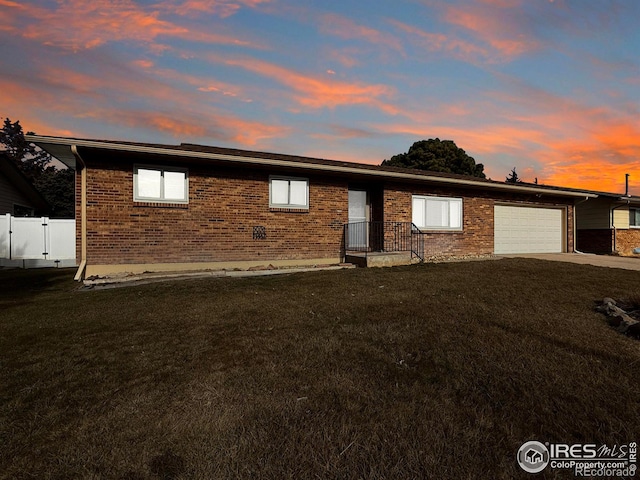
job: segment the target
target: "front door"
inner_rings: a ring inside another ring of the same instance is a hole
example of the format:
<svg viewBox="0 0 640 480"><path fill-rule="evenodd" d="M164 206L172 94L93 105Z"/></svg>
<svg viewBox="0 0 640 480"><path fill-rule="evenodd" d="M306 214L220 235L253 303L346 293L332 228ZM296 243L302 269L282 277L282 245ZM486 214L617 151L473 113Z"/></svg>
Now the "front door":
<svg viewBox="0 0 640 480"><path fill-rule="evenodd" d="M348 238L348 247L355 248L366 248L368 245L368 212L367 191L363 190L350 190L348 192L349 215L348 218L349 223Z"/></svg>

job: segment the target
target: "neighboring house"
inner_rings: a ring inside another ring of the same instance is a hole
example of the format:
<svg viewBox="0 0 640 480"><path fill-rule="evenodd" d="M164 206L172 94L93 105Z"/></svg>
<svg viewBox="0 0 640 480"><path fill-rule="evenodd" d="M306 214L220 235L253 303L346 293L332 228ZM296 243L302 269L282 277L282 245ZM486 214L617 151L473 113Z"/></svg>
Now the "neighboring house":
<svg viewBox="0 0 640 480"><path fill-rule="evenodd" d="M478 178L380 166L186 144L176 146L36 136L26 138L77 171L76 198L78 277L128 272L159 271L320 264L341 262L351 250L410 250L417 256L539 252L571 252L574 248L574 200L593 196L558 188L507 184Z"/></svg>
<svg viewBox="0 0 640 480"><path fill-rule="evenodd" d="M45 215L49 212L50 208L47 202L26 177L6 154L0 151L0 215L9 214L20 217L26 216Z"/></svg>
<svg viewBox="0 0 640 480"><path fill-rule="evenodd" d="M640 249L640 197L627 195L590 191L591 195L596 193L598 197L576 202L577 234L576 250L588 253L597 253L604 254L615 253L625 256L635 255L634 250Z"/></svg>

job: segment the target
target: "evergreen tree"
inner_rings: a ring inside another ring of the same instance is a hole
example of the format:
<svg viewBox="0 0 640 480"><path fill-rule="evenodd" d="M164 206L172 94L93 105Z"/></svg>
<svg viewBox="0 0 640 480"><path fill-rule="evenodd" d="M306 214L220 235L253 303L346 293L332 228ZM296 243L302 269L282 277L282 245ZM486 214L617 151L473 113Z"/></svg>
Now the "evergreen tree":
<svg viewBox="0 0 640 480"><path fill-rule="evenodd" d="M46 152L39 149L33 144L26 141L22 127L18 121L12 123L9 118L5 118L0 133L0 143L4 145L6 154L13 160L20 169L33 183L43 172L49 168L54 169L50 166L51 156ZM33 132L27 132L27 134L33 134Z"/></svg>
<svg viewBox="0 0 640 480"><path fill-rule="evenodd" d="M505 182L508 183L521 183L522 181L518 176L517 172L515 167L511 170L510 175L506 177Z"/></svg>
<svg viewBox="0 0 640 480"><path fill-rule="evenodd" d="M74 193L75 172L69 168L57 169L51 164L52 158L48 153L40 149L34 144L26 141L22 127L18 121L12 123L9 118L5 118L0 133L0 145L4 145L5 152L32 183L49 204L51 208L50 217L55 218L73 218L75 210ZM34 132L27 132L28 135Z"/></svg>

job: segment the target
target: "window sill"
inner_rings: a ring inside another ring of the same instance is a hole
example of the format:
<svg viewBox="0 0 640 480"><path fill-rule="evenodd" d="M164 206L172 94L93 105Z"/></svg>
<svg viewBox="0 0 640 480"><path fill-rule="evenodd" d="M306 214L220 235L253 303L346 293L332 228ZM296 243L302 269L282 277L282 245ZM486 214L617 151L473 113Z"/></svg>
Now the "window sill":
<svg viewBox="0 0 640 480"><path fill-rule="evenodd" d="M138 201L134 201L134 207L160 208L186 209L188 209L189 203L180 203L160 202Z"/></svg>
<svg viewBox="0 0 640 480"><path fill-rule="evenodd" d="M309 213L309 209L307 208L298 208L278 207L269 207L269 211L271 212L290 213Z"/></svg>

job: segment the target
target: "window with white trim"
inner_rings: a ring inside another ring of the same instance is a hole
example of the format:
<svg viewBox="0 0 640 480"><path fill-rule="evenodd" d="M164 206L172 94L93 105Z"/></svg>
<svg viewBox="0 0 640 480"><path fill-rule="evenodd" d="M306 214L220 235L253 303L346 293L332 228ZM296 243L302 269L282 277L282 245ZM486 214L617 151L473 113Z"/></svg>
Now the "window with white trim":
<svg viewBox="0 0 640 480"><path fill-rule="evenodd" d="M147 166L134 166L134 200L144 202L183 203L188 203L188 171L184 169Z"/></svg>
<svg viewBox="0 0 640 480"><path fill-rule="evenodd" d="M412 221L418 228L428 230L441 230L462 231L462 198L454 198L423 196L414 195L412 198Z"/></svg>
<svg viewBox="0 0 640 480"><path fill-rule="evenodd" d="M640 209L634 208L630 208L629 211L630 215L630 219L629 223L631 228L640 228Z"/></svg>
<svg viewBox="0 0 640 480"><path fill-rule="evenodd" d="M291 177L270 177L270 207L277 208L284 208L305 209L309 209L309 183L308 179Z"/></svg>

